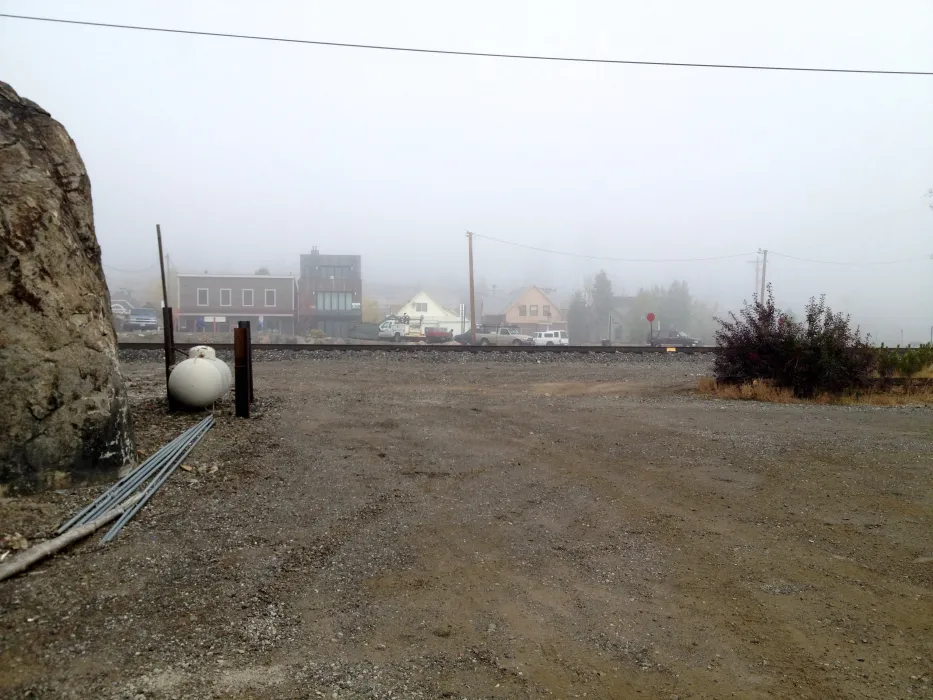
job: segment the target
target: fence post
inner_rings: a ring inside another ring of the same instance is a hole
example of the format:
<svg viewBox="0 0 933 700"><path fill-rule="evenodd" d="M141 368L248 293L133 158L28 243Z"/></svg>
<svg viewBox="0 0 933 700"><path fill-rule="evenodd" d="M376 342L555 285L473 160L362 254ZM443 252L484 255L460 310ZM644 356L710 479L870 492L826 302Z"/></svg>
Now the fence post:
<svg viewBox="0 0 933 700"><path fill-rule="evenodd" d="M163 332L163 336L165 361L166 392L168 404L168 410L171 412L178 410L177 403L172 396L169 390L168 384L172 366L174 363L174 339L173 316L172 308L166 306L162 308Z"/></svg>
<svg viewBox="0 0 933 700"><path fill-rule="evenodd" d="M247 329L239 327L234 329L234 364L235 392L235 416L241 418L250 418L248 353L249 341Z"/></svg>
<svg viewBox="0 0 933 700"><path fill-rule="evenodd" d="M253 360L252 353L251 330L251 321L238 321L238 328L245 328L247 332L247 362L248 366L249 394L249 402L252 403L255 401L253 376Z"/></svg>

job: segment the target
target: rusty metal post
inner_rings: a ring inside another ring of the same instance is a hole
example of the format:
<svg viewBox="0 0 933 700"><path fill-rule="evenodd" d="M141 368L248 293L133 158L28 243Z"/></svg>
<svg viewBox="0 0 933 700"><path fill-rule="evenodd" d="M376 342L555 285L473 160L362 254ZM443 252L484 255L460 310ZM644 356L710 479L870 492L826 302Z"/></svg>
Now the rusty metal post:
<svg viewBox="0 0 933 700"><path fill-rule="evenodd" d="M240 418L250 418L248 350L249 344L247 329L239 327L234 329L234 367L235 389L235 415Z"/></svg>
<svg viewBox="0 0 933 700"><path fill-rule="evenodd" d="M253 375L253 362L252 353L251 330L251 321L238 321L238 328L245 328L247 332L247 356L249 383L249 400L251 404L255 401Z"/></svg>

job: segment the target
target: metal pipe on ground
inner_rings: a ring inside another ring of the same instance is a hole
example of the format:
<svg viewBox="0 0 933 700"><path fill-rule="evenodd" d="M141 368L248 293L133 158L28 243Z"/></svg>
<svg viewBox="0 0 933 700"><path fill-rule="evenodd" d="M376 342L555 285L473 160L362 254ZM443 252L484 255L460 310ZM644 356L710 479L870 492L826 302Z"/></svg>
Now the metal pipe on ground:
<svg viewBox="0 0 933 700"><path fill-rule="evenodd" d="M159 462L173 452L184 442L192 436L197 429L197 424L164 445L135 469L123 477L100 495L90 504L76 514L56 530L56 534L60 535L72 527L86 523L113 503L117 502L152 474Z"/></svg>
<svg viewBox="0 0 933 700"><path fill-rule="evenodd" d="M152 497L187 456L207 433L214 423L214 416L208 416L202 423L206 427L194 437L178 456L167 463L159 473L146 487L140 500L129 510L123 514L102 539L101 544L109 543L120 531L123 527Z"/></svg>
<svg viewBox="0 0 933 700"><path fill-rule="evenodd" d="M123 503L115 506L90 522L72 529L65 534L32 547L16 557L10 562L0 567L0 581L13 576L24 571L37 562L63 549L69 545L89 535L104 525L113 520L132 506L143 494L137 494Z"/></svg>
<svg viewBox="0 0 933 700"><path fill-rule="evenodd" d="M107 508L109 503L118 502L134 491L152 476L166 465L171 463L178 455L183 453L192 441L198 441L213 423L213 417L209 416L191 430L187 437L176 439L172 444L172 448L150 467L146 474L141 474L137 480L126 485L110 498L110 500L98 506L98 512ZM89 520L94 514L85 515L78 523L80 525Z"/></svg>

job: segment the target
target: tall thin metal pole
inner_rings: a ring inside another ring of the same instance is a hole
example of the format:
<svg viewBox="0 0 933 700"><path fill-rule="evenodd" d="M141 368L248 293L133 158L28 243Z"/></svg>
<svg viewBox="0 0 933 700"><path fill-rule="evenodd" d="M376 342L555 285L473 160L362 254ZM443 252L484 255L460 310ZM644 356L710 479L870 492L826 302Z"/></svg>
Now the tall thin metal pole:
<svg viewBox="0 0 933 700"><path fill-rule="evenodd" d="M466 234L468 239L469 259L469 281L470 303L471 333L471 343L475 344L476 338L476 315L474 277L473 254L473 234L469 230Z"/></svg>
<svg viewBox="0 0 933 700"><path fill-rule="evenodd" d="M163 337L165 360L166 393L169 412L174 411L177 407L169 389L169 382L172 365L174 361L174 321L172 309L168 304L165 268L161 231L161 227L158 223L156 226L163 297L162 315L163 319Z"/></svg>
<svg viewBox="0 0 933 700"><path fill-rule="evenodd" d="M167 289L164 258L161 231L160 225L158 223L156 226L160 262L161 280L163 295L163 307L169 307L167 296Z"/></svg>
<svg viewBox="0 0 933 700"><path fill-rule="evenodd" d="M760 296L759 300L761 304L765 303L766 281L766 268L767 264L768 250L764 249L762 252L763 254L761 270L761 279Z"/></svg>

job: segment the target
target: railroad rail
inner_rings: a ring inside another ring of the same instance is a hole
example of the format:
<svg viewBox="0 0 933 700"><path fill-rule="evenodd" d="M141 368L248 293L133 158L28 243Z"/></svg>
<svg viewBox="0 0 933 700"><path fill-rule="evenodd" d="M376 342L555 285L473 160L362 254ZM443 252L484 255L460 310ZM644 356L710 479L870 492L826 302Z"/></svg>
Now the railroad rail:
<svg viewBox="0 0 933 700"><path fill-rule="evenodd" d="M381 352L415 352L520 353L618 353L653 354L661 353L696 354L712 353L716 351L716 346L678 347L669 348L662 347L626 345L548 346L517 346L418 344L373 343L359 344L269 344L253 343L253 350L267 350L300 352L317 351ZM118 350L163 350L163 345L159 342L122 342L118 344ZM214 343L210 345L218 350L227 350L232 352L234 347L232 343ZM174 347L183 352L201 343L176 343Z"/></svg>

